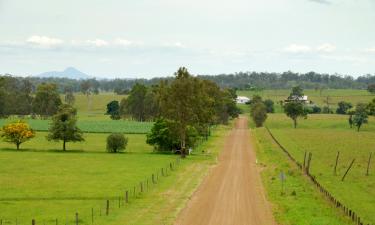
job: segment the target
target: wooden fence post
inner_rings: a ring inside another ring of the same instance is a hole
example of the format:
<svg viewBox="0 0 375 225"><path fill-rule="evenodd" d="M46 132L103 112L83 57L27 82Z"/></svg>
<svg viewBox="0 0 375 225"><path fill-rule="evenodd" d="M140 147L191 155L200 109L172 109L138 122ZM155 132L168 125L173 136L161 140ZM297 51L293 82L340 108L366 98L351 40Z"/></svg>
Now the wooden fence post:
<svg viewBox="0 0 375 225"><path fill-rule="evenodd" d="M155 177L153 173L152 176L152 183L155 184Z"/></svg>
<svg viewBox="0 0 375 225"><path fill-rule="evenodd" d="M56 225L58 225L58 219L56 217L55 224Z"/></svg>
<svg viewBox="0 0 375 225"><path fill-rule="evenodd" d="M91 218L92 220L92 224L94 224L94 208L92 208L91 212L92 210L92 214Z"/></svg>
<svg viewBox="0 0 375 225"><path fill-rule="evenodd" d="M140 182L140 191L143 192L143 182Z"/></svg>
<svg viewBox="0 0 375 225"><path fill-rule="evenodd" d="M369 159L368 158L368 163L367 167L366 176L369 176L369 170L371 161L372 153L373 152L370 152Z"/></svg>
<svg viewBox="0 0 375 225"><path fill-rule="evenodd" d="M334 170L334 175L337 175L337 167L340 153L339 150L337 153L335 165Z"/></svg>
<svg viewBox="0 0 375 225"><path fill-rule="evenodd" d="M119 197L118 200L119 208L121 208L121 197Z"/></svg>
<svg viewBox="0 0 375 225"><path fill-rule="evenodd" d="M345 181L344 180L347 174L351 168L354 163L355 159L353 159L350 165L346 171L344 175L341 180L341 181Z"/></svg>
<svg viewBox="0 0 375 225"><path fill-rule="evenodd" d="M128 203L128 189L125 193L125 202Z"/></svg>
<svg viewBox="0 0 375 225"><path fill-rule="evenodd" d="M107 200L106 205L106 214L108 217L109 213L109 200Z"/></svg>
<svg viewBox="0 0 375 225"><path fill-rule="evenodd" d="M304 170L306 167L306 157L307 153L305 150L304 155L303 165L302 169Z"/></svg>
<svg viewBox="0 0 375 225"><path fill-rule="evenodd" d="M75 214L76 221L76 225L80 224L79 223L79 220L78 213Z"/></svg>
<svg viewBox="0 0 375 225"><path fill-rule="evenodd" d="M32 225L36 225L35 219L32 219Z"/></svg>

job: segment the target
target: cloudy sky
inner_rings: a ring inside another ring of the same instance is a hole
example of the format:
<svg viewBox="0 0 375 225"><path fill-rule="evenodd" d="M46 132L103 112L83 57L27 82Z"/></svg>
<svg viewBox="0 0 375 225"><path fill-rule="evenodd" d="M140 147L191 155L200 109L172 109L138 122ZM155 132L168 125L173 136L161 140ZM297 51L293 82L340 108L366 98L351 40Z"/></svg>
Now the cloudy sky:
<svg viewBox="0 0 375 225"><path fill-rule="evenodd" d="M298 72L315 71L319 72L347 74L356 76L375 72L375 0L209 0L63 0L0 0L0 73L9 73L19 75L37 74L52 70L62 70L66 67L73 66L86 73L99 77L147 77L171 75L179 66L186 66L193 74L213 74L243 71L265 71L280 72L290 70Z"/></svg>

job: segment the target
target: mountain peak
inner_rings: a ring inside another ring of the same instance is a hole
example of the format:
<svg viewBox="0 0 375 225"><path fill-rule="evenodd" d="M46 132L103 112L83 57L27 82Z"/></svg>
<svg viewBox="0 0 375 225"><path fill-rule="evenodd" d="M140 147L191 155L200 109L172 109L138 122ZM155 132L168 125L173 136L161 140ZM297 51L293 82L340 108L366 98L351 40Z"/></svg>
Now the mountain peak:
<svg viewBox="0 0 375 225"><path fill-rule="evenodd" d="M59 78L63 78L78 79L76 80L83 79L87 79L92 78L92 77L84 73L73 67L67 67L65 70L61 71L51 71L35 75L37 77L50 77Z"/></svg>

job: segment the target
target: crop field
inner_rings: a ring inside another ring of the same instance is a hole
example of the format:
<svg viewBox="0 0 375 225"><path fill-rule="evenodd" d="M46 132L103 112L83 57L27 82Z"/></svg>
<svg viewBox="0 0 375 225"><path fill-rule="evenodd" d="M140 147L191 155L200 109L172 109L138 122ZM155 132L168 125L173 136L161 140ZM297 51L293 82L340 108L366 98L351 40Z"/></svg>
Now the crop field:
<svg viewBox="0 0 375 225"><path fill-rule="evenodd" d="M144 134L150 132L151 128L153 124L152 122L141 122L125 120L98 120L94 119L90 120L82 120L81 121L79 117L77 124L80 129L85 132L94 133L109 133L116 132L132 134ZM25 119L28 123L34 130L39 131L48 131L51 121L52 120L30 119ZM16 118L9 118L7 119L0 119L0 126L20 119Z"/></svg>
<svg viewBox="0 0 375 225"><path fill-rule="evenodd" d="M297 129L292 128L292 121L283 114L273 114L269 116L266 124L277 139L293 156L298 162L303 163L305 151L312 153L311 169L310 170L311 174L315 175L318 181L340 201L358 213L363 221L371 222L375 221L375 165L373 162L370 167L370 175L366 176L367 165L370 153L375 153L375 118L370 118L368 125L364 125L360 132L356 132L355 128L350 129L347 120L347 116L331 115L309 115L308 120L300 119ZM350 163L355 158L355 163L343 182L341 180ZM334 169L336 158L338 152L340 152L336 175L334 175Z"/></svg>

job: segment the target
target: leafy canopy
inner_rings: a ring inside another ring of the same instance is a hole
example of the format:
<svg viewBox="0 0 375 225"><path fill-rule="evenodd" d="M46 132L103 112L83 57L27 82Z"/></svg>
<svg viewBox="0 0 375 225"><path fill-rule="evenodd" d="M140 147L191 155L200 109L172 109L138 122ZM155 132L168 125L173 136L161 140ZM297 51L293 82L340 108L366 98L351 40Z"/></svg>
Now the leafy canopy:
<svg viewBox="0 0 375 225"><path fill-rule="evenodd" d="M63 141L63 150L66 151L66 142L79 142L84 141L83 133L76 125L77 121L76 116L76 109L70 106L71 105L63 104L59 109L58 113L53 116L52 123L49 129L49 133L47 137L48 141Z"/></svg>
<svg viewBox="0 0 375 225"><path fill-rule="evenodd" d="M13 143L16 145L17 150L19 150L19 146L23 143L34 137L35 137L35 133L26 122L22 121L16 121L18 122L11 123L3 126L1 130L2 131L1 136L6 142Z"/></svg>

